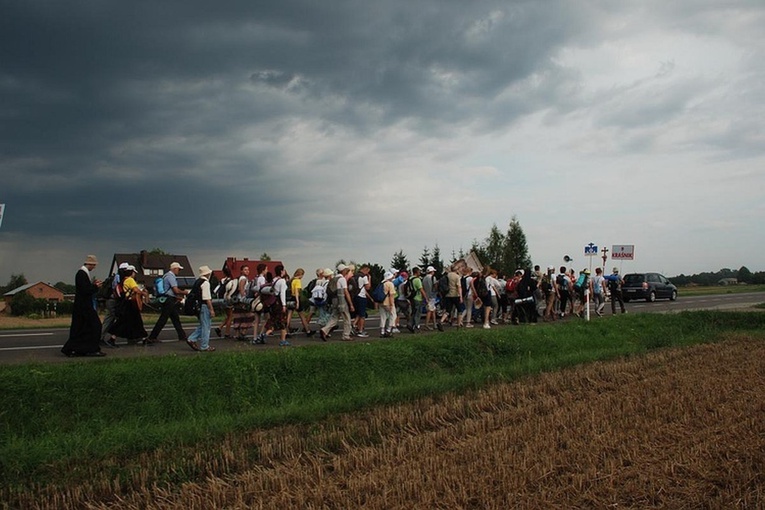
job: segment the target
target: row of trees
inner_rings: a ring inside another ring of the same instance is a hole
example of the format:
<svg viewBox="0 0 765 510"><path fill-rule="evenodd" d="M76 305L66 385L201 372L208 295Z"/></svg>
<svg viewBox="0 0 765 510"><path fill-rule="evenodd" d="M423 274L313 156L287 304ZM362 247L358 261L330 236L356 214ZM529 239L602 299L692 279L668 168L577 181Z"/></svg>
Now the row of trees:
<svg viewBox="0 0 765 510"><path fill-rule="evenodd" d="M695 285L700 285L705 286L718 285L722 280L731 279L736 279L738 283L751 284L765 284L765 272L751 272L745 265L737 270L733 270L728 268L724 268L716 272L707 272L691 275L687 275L681 274L669 279L678 286Z"/></svg>
<svg viewBox="0 0 765 510"><path fill-rule="evenodd" d="M528 268L531 264L526 236L517 218L513 217L504 233L494 224L486 238L481 241L474 240L471 247L483 265L487 265L505 274L512 274L517 268ZM434 266L437 275L443 274L451 264L460 259L466 258L468 254L461 248L457 251L452 250L451 257L447 260L442 257L440 248L437 242L431 250L426 244L418 260L412 261L401 249L394 254L389 267L401 270L409 270L414 266L420 267L423 271L429 266ZM367 263L370 267L370 273L374 284L382 280L386 268L376 263ZM338 263L359 265L358 263L340 259Z"/></svg>

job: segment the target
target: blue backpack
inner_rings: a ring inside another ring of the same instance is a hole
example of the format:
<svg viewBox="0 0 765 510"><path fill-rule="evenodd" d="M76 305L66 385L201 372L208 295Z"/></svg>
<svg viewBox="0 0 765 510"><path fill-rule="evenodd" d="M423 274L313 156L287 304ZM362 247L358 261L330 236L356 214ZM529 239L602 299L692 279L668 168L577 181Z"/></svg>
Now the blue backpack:
<svg viewBox="0 0 765 510"><path fill-rule="evenodd" d="M379 303L384 302L387 296L384 289L384 282L380 282L374 289L371 293L371 296L374 302Z"/></svg>

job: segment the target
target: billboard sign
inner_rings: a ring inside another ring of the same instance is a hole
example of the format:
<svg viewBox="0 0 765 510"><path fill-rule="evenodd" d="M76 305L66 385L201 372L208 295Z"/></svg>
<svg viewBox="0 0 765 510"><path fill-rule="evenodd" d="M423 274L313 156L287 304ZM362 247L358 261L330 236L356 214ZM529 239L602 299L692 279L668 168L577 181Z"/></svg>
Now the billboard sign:
<svg viewBox="0 0 765 510"><path fill-rule="evenodd" d="M621 260L634 260L634 245L613 245L611 253L612 259Z"/></svg>

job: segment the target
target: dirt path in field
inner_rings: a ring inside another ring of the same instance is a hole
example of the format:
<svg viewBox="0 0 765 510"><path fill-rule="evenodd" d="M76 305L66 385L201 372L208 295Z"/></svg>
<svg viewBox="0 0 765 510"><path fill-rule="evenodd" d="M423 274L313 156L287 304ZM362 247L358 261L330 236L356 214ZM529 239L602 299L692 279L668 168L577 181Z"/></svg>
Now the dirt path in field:
<svg viewBox="0 0 765 510"><path fill-rule="evenodd" d="M229 475L201 477L197 483L168 488L142 488L116 501L88 502L95 508L336 508L340 509L485 508L765 508L765 342L740 337L718 344L659 352L643 357L591 365L499 386L467 396L452 396L376 410L312 427L284 427L229 440L208 452L196 452L200 467L214 457L218 472L222 462Z"/></svg>

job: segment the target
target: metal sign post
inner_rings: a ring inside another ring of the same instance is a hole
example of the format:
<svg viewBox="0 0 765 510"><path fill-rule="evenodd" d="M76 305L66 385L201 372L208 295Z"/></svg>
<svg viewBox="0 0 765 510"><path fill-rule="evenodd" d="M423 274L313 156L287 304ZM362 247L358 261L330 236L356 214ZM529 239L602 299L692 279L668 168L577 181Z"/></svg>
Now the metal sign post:
<svg viewBox="0 0 765 510"><path fill-rule="evenodd" d="M598 246L591 242L584 247L584 252L585 256L589 257L589 270L591 274L592 268L592 261L593 257L597 256L599 252ZM586 286L584 294L585 300L585 317L586 321L590 321L590 301L589 282L590 276L586 276L585 281Z"/></svg>

